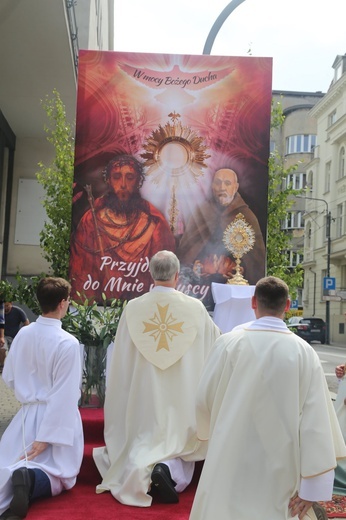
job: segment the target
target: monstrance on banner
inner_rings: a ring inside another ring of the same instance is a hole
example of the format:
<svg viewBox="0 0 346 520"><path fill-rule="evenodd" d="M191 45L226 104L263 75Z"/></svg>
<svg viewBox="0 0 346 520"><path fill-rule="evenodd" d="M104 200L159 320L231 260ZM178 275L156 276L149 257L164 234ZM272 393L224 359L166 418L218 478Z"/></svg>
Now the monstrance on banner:
<svg viewBox="0 0 346 520"><path fill-rule="evenodd" d="M75 164L72 222L70 271L74 298L78 292L83 296L101 301L103 292L107 298L131 299L149 290L152 283L148 268L151 256L161 249L175 251L182 263L178 289L203 301L208 308L212 309L211 283L241 279L252 285L265 274L265 243L267 218L268 165L271 104L271 58L202 56L81 51L79 59ZM238 214L242 215L253 234L253 245L238 259L228 241Z"/></svg>

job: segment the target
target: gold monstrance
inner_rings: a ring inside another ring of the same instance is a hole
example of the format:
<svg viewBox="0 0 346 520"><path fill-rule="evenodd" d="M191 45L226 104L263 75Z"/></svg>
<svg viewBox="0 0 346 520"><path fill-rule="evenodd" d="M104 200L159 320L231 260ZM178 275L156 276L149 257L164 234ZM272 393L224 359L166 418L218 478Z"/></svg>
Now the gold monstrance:
<svg viewBox="0 0 346 520"><path fill-rule="evenodd" d="M253 228L246 220L242 213L238 213L233 221L228 225L223 234L223 242L227 250L231 252L236 261L235 273L227 282L228 284L241 285L249 285L248 281L243 276L240 271L240 265L242 256L247 253L253 248L255 241L255 233Z"/></svg>

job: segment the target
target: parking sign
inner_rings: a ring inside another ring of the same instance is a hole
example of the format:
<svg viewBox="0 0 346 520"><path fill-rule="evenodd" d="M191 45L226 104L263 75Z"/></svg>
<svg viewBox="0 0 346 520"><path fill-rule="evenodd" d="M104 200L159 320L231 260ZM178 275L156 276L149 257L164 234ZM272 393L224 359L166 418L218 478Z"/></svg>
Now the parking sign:
<svg viewBox="0 0 346 520"><path fill-rule="evenodd" d="M323 286L324 290L335 290L336 288L336 278L334 277L324 277L323 282Z"/></svg>

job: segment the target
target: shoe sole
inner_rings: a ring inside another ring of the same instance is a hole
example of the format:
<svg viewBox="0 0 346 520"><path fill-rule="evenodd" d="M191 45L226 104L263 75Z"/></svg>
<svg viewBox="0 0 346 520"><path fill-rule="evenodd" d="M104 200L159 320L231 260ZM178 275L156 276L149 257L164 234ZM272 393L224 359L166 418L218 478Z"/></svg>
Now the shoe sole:
<svg viewBox="0 0 346 520"><path fill-rule="evenodd" d="M13 489L14 493L13 498L10 504L10 509L14 516L25 518L27 514L29 506L30 480L29 474L19 470L15 470L12 475L12 479Z"/></svg>
<svg viewBox="0 0 346 520"><path fill-rule="evenodd" d="M159 493L161 498L164 503L178 503L179 499L178 494L172 486L171 482L163 471L159 470L154 470L151 477L152 485L156 488Z"/></svg>
<svg viewBox="0 0 346 520"><path fill-rule="evenodd" d="M13 514L13 512L9 509L7 509L0 517L1 520L3 519L10 520L20 520L22 519L18 516Z"/></svg>

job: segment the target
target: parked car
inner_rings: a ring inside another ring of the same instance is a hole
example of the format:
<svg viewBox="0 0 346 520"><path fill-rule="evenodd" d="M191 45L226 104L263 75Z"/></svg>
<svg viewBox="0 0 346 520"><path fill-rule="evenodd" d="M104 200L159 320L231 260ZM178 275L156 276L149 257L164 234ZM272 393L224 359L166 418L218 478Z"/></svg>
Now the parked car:
<svg viewBox="0 0 346 520"><path fill-rule="evenodd" d="M301 316L292 316L292 317L288 319L286 324L287 324L288 327L291 328L298 324L304 318Z"/></svg>
<svg viewBox="0 0 346 520"><path fill-rule="evenodd" d="M287 324L288 328L289 328L299 336L308 342L314 341L318 341L322 344L325 344L326 338L326 325L324 320L320 318L311 317L308 318L295 316L288 319Z"/></svg>

